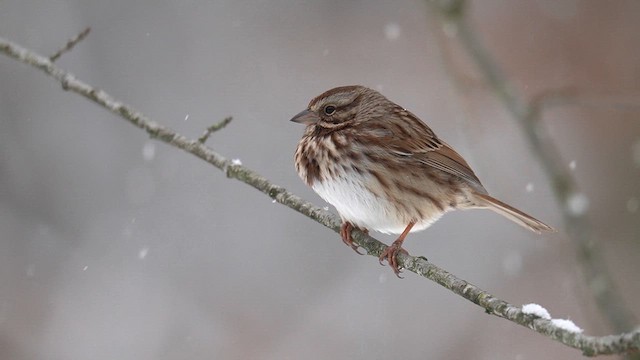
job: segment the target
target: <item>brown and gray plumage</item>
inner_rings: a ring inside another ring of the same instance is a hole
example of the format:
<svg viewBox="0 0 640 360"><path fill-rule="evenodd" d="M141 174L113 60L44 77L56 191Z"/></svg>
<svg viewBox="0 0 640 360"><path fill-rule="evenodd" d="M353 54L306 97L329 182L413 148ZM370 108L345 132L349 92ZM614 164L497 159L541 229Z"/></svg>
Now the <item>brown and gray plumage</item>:
<svg viewBox="0 0 640 360"><path fill-rule="evenodd" d="M380 256L380 261L387 260L395 273L399 273L396 257L408 233L425 229L447 212L456 209L489 209L536 233L554 230L540 221L490 196L466 161L417 117L374 90L361 86L345 86L332 89L312 99L307 109L296 115L291 121L305 124L306 128L295 152L295 165L300 178L326 201L335 206L343 221L341 234L343 241L356 250L351 238L351 229L356 228L402 235Z"/></svg>

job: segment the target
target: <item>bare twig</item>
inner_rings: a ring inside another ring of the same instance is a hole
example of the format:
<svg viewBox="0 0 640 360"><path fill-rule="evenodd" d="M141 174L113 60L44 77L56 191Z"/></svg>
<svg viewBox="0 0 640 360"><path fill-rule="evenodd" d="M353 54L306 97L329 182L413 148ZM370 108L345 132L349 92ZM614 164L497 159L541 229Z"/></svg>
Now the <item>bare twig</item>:
<svg viewBox="0 0 640 360"><path fill-rule="evenodd" d="M566 229L575 245L586 281L599 308L616 332L629 331L637 322L633 314L624 304L615 287L614 282L606 267L596 240L594 239L585 211L578 211L570 205L582 196L575 180L561 160L560 154L546 129L538 120L541 107L545 105L545 98L534 99L531 103L526 103L518 96L499 66L477 37L477 33L469 24L465 12L466 1L462 0L434 0L429 2L441 16L444 26L448 26L457 37L463 48L485 78L492 90L520 126L529 143L530 147L542 166L550 180L553 190L561 208Z"/></svg>
<svg viewBox="0 0 640 360"><path fill-rule="evenodd" d="M101 106L148 133L151 137L172 145L198 157L226 173L228 177L244 182L282 204L310 218L336 232L340 232L340 221L336 216L304 200L280 186L276 185L250 169L232 162L197 140L189 139L168 128L153 121L132 107L117 100L105 92L97 89L77 79L71 74L55 66L49 59L8 41L0 37L0 51L10 57L41 70L58 81L64 89L78 94ZM557 326L549 320L525 313L521 309L502 300L438 267L424 258L401 254L398 261L404 268L439 284L466 299L482 307L486 312L524 326L574 348L579 349L586 355L613 354L640 350L640 330L622 334L599 337L568 331ZM359 231L354 231L354 240L371 255L377 258L387 246L372 237Z"/></svg>
<svg viewBox="0 0 640 360"><path fill-rule="evenodd" d="M203 144L207 141L211 134L226 127L232 120L231 116L224 118L221 122L212 125L208 127L200 138L198 138L198 143L199 141L202 145Z"/></svg>
<svg viewBox="0 0 640 360"><path fill-rule="evenodd" d="M91 29L92 28L88 27L73 38L68 41L65 46L57 51L52 55L48 58L51 62L55 62L59 58L65 53L70 51L81 41L90 33Z"/></svg>

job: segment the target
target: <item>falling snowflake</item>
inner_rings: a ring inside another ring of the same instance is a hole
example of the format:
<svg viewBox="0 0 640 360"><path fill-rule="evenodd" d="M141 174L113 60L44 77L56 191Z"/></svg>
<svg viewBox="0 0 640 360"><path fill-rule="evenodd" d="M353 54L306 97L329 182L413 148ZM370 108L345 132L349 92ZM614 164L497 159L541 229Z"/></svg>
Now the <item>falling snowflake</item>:
<svg viewBox="0 0 640 360"><path fill-rule="evenodd" d="M506 274L510 276L514 276L520 273L522 269L523 260L522 256L519 252L515 251L511 251L502 259L502 263L503 269Z"/></svg>
<svg viewBox="0 0 640 360"><path fill-rule="evenodd" d="M393 41L397 39L398 39L401 34L401 30L400 26L396 23L389 23L385 25L384 30L385 36L388 40Z"/></svg>
<svg viewBox="0 0 640 360"><path fill-rule="evenodd" d="M567 200L567 208L569 212L573 215L578 216L582 215L588 210L589 206L589 199L584 194L580 193L571 194Z"/></svg>
<svg viewBox="0 0 640 360"><path fill-rule="evenodd" d="M148 142L144 144L142 151L143 159L146 161L152 161L155 157L156 152L156 148L155 143L151 142Z"/></svg>
<svg viewBox="0 0 640 360"><path fill-rule="evenodd" d="M381 272L378 279L380 284L387 282L388 276L387 277L387 272Z"/></svg>

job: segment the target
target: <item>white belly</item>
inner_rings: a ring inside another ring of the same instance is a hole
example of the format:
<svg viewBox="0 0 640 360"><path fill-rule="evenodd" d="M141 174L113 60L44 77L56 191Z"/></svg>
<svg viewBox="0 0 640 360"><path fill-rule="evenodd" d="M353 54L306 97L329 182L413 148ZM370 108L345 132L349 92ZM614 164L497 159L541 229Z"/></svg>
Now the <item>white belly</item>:
<svg viewBox="0 0 640 360"><path fill-rule="evenodd" d="M432 213L428 219L412 219L408 214L404 214L399 211L387 200L381 196L377 196L367 189L364 184L365 178L351 175L347 178L340 175L334 179L326 179L322 182L318 181L314 182L312 189L326 201L334 206L343 219L360 228L373 230L384 233L398 234L403 232L410 221L414 220L416 223L410 232L422 230L428 227L441 216L442 212Z"/></svg>

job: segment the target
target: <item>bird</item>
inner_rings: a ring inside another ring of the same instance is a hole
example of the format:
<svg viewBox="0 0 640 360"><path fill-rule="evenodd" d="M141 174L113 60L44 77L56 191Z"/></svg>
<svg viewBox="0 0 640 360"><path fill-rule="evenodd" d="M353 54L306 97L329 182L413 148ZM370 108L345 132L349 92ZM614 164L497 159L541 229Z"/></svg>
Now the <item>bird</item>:
<svg viewBox="0 0 640 360"><path fill-rule="evenodd" d="M340 234L343 242L359 253L351 235L353 228L366 232L370 230L388 234L399 234L398 238L380 254L379 260L382 265L385 260L398 277L401 271L397 258L398 253L407 251L401 246L409 233L426 229L446 213L453 210L489 209L538 234L555 230L539 220L491 196L464 158L415 115L387 98L377 91L360 85L334 87L313 98L306 109L294 116L291 121L305 125L304 133L297 145L294 158L295 167L299 177L323 199L335 207L342 221Z"/></svg>

